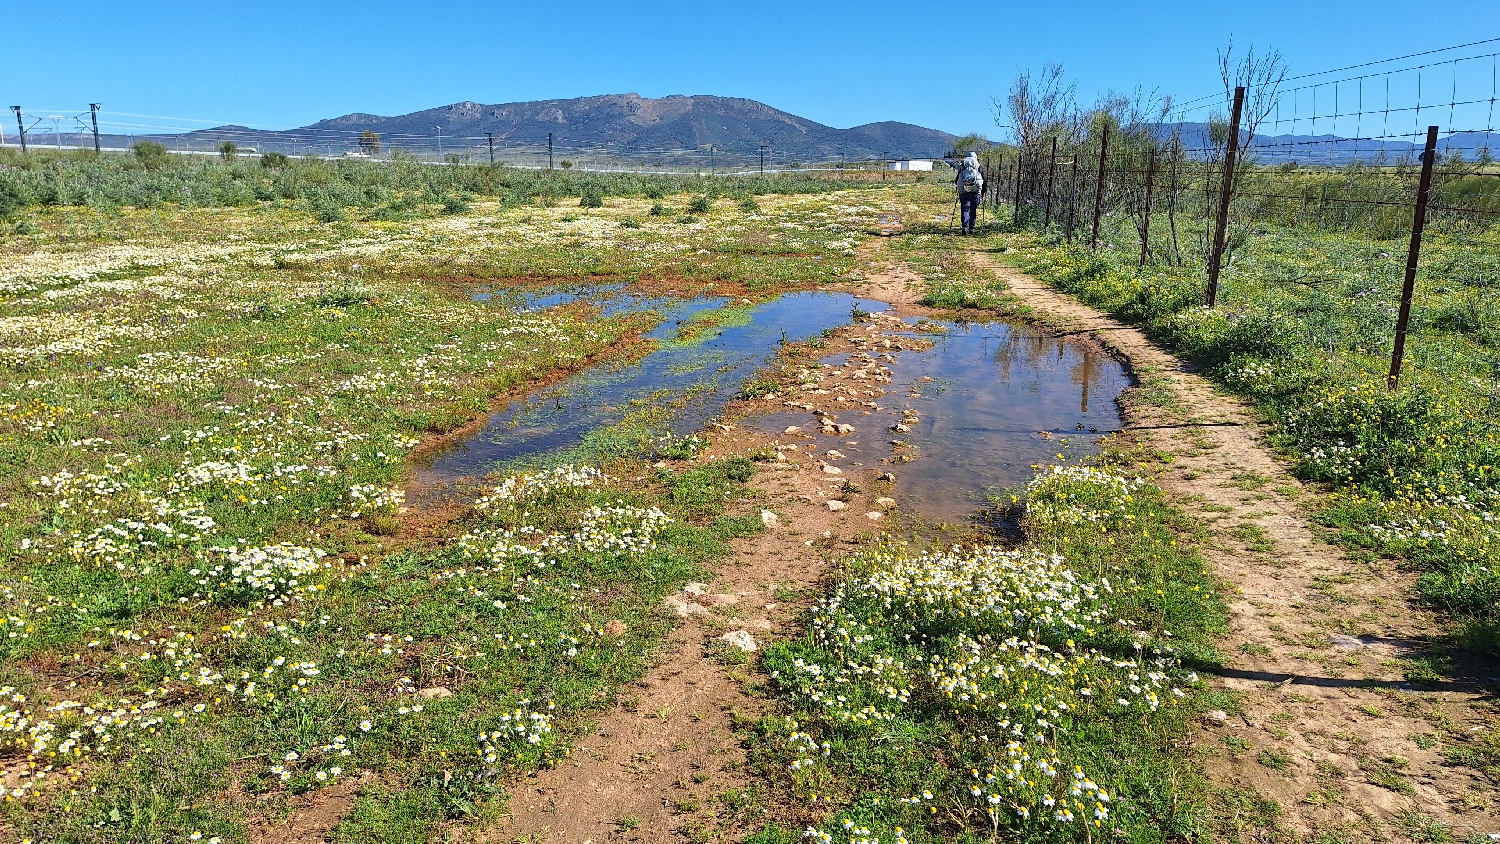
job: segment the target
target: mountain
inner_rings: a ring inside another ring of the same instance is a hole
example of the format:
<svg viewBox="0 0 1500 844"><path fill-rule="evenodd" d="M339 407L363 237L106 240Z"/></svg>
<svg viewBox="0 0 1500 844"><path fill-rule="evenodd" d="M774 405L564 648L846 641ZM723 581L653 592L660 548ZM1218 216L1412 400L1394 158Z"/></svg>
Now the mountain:
<svg viewBox="0 0 1500 844"><path fill-rule="evenodd" d="M890 120L846 129L833 128L748 99L704 95L645 98L635 93L489 105L467 101L397 116L352 113L291 130L271 132L224 126L170 137L179 144L206 148L225 139L255 149L294 152L317 150L329 154L357 151L360 132L378 132L383 149L403 148L422 153L461 151L479 157L488 151L487 133L492 133L497 150L544 150L550 132L554 147L564 153L582 151L615 158L707 157L710 145L717 161L757 162L763 144L774 163L903 158L939 157L951 147L955 135Z"/></svg>
<svg viewBox="0 0 1500 844"><path fill-rule="evenodd" d="M1357 162L1394 164L1419 161L1423 145L1420 141L1352 139L1330 134L1316 135L1276 135L1258 134L1252 139L1242 132L1242 144L1247 140L1257 163L1264 165L1291 163L1303 165L1343 165ZM1476 160L1484 148L1500 152L1500 133L1466 131L1439 137L1437 148L1439 155L1457 154L1468 160ZM1190 155L1200 155L1211 147L1208 123L1182 123L1159 126L1156 133L1164 140L1170 138L1174 129L1180 132L1180 142Z"/></svg>

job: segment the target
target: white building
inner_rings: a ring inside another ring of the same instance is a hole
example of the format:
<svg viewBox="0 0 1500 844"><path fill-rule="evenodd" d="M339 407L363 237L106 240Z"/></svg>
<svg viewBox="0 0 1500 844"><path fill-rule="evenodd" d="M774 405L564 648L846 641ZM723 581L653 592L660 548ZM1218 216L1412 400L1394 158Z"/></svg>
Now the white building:
<svg viewBox="0 0 1500 844"><path fill-rule="evenodd" d="M932 171L934 163L930 160L905 160L892 162L889 167L890 170L901 171Z"/></svg>

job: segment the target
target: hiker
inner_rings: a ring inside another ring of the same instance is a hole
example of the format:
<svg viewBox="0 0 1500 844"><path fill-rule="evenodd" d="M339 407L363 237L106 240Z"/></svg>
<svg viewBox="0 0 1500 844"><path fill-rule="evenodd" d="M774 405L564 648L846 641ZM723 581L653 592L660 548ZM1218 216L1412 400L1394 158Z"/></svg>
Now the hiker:
<svg viewBox="0 0 1500 844"><path fill-rule="evenodd" d="M960 207L962 230L963 235L973 235L977 213L984 187L984 181L976 151L970 151L960 164L954 165L957 170L955 181Z"/></svg>

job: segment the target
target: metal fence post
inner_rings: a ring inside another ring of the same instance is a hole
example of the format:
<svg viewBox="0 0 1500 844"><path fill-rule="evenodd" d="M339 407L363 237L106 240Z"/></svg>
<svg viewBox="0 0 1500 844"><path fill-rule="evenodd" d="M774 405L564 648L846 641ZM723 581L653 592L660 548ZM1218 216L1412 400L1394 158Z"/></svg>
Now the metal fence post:
<svg viewBox="0 0 1500 844"><path fill-rule="evenodd" d="M1387 384L1388 390L1395 390L1399 384L1418 263L1435 158L1438 126L1428 126L1421 171L1415 205L1412 229L1395 334L1392 358Z"/></svg>
<svg viewBox="0 0 1500 844"><path fill-rule="evenodd" d="M1218 214L1215 226L1215 233L1208 270L1207 304L1210 308L1215 307L1228 219L1232 197L1235 165L1239 142L1239 131L1246 88L1242 86L1235 89L1232 114L1229 129L1220 194Z"/></svg>
<svg viewBox="0 0 1500 844"><path fill-rule="evenodd" d="M1109 134L1108 125L1102 128L1100 151L1092 223L1091 242L1090 249L1097 249L1100 221L1105 182L1107 153Z"/></svg>

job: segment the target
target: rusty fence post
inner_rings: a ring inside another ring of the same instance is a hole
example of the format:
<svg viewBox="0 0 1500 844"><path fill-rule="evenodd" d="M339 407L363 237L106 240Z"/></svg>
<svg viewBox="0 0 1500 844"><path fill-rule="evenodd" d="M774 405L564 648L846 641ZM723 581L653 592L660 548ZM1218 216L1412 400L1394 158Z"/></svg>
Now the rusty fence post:
<svg viewBox="0 0 1500 844"><path fill-rule="evenodd" d="M1108 126L1104 126L1102 130L1099 160L1092 223L1091 241L1090 248L1096 250L1098 241L1100 221L1105 183L1107 155L1109 134Z"/></svg>
<svg viewBox="0 0 1500 844"><path fill-rule="evenodd" d="M1421 246L1436 150L1438 126L1429 126L1422 161L1422 167L1415 204L1412 229L1395 334L1392 358L1387 384L1389 390L1397 389L1400 377Z"/></svg>
<svg viewBox="0 0 1500 844"><path fill-rule="evenodd" d="M1215 307L1223 255L1227 225L1233 191L1234 171L1238 149L1241 118L1246 89L1242 86L1235 89L1232 114L1229 128L1220 193L1218 214L1216 219L1214 239L1208 269L1207 306Z"/></svg>

